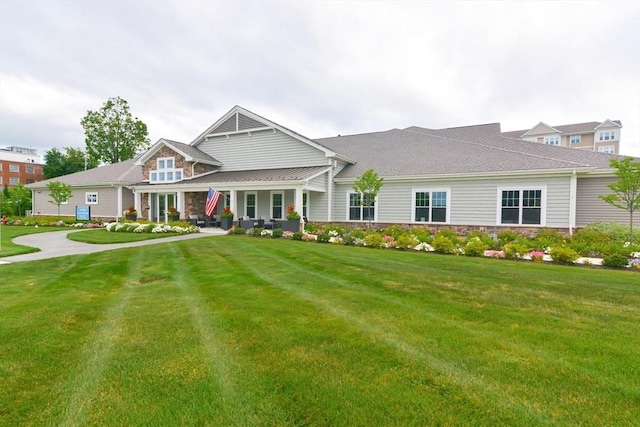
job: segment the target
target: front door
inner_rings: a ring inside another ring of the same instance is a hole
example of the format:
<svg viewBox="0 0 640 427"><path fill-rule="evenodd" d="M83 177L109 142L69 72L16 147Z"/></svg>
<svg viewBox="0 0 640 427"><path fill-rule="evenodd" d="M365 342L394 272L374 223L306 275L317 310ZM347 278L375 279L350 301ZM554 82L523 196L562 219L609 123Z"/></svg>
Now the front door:
<svg viewBox="0 0 640 427"><path fill-rule="evenodd" d="M157 193L152 196L151 200L152 216L151 220L157 222L165 222L165 215L169 207L176 207L176 193Z"/></svg>

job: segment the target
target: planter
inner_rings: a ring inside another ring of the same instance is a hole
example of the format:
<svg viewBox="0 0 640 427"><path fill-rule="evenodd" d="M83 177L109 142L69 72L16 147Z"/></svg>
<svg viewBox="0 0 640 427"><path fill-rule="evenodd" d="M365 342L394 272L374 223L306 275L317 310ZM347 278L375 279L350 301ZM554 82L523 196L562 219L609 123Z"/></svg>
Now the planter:
<svg viewBox="0 0 640 427"><path fill-rule="evenodd" d="M128 220L135 221L137 219L137 215L125 215L125 219Z"/></svg>
<svg viewBox="0 0 640 427"><path fill-rule="evenodd" d="M285 220L281 222L282 227L281 227L283 231L289 231L294 233L299 232L300 232L300 222L299 218L294 220Z"/></svg>
<svg viewBox="0 0 640 427"><path fill-rule="evenodd" d="M175 216L168 216L168 221L179 221L181 217L173 215Z"/></svg>
<svg viewBox="0 0 640 427"><path fill-rule="evenodd" d="M223 217L222 217L220 221L220 227L225 230L232 228L233 224L233 218Z"/></svg>

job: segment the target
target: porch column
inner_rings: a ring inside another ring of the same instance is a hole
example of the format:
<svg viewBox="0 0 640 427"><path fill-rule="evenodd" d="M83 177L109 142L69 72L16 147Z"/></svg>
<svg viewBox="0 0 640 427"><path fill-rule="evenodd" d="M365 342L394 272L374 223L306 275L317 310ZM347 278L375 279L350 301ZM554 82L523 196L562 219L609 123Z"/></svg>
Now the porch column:
<svg viewBox="0 0 640 427"><path fill-rule="evenodd" d="M230 193L230 208L233 213L239 218L239 214L237 211L237 190L231 190Z"/></svg>
<svg viewBox="0 0 640 427"><path fill-rule="evenodd" d="M180 213L180 218L183 219L184 217L184 207L185 209L184 202L184 192L179 190L176 194L176 208Z"/></svg>
<svg viewBox="0 0 640 427"><path fill-rule="evenodd" d="M117 206L116 217L116 221L118 221L122 215L123 211L124 211L122 201L122 197L123 191L122 193L123 187L118 185L117 190Z"/></svg>
<svg viewBox="0 0 640 427"><path fill-rule="evenodd" d="M301 187L296 187L295 192L295 210L300 213L300 222L304 222L302 215L303 199L303 188Z"/></svg>
<svg viewBox="0 0 640 427"><path fill-rule="evenodd" d="M570 195L569 218L569 233L572 237L574 229L576 225L576 214L577 206L576 208L577 198L577 175L575 170L570 179Z"/></svg>
<svg viewBox="0 0 640 427"><path fill-rule="evenodd" d="M142 214L143 210L142 209L142 203L141 199L142 195L140 192L135 189L133 190L134 202L134 206L135 210L141 214Z"/></svg>

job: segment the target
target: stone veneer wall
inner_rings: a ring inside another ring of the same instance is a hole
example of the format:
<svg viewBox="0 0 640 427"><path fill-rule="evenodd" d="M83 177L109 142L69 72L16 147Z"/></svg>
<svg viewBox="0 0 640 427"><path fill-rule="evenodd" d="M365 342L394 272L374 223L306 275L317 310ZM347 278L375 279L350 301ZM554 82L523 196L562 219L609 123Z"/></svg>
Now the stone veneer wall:
<svg viewBox="0 0 640 427"><path fill-rule="evenodd" d="M149 175L151 170L155 170L157 166L157 159L163 157L174 157L174 168L178 169L183 168L183 177L186 178L191 177L191 171L190 162L185 161L184 157L169 148L164 146L149 159L145 163L142 169L142 181L149 181Z"/></svg>
<svg viewBox="0 0 640 427"><path fill-rule="evenodd" d="M205 207L206 203L207 193L205 192L185 192L184 195L185 210L184 214L184 218L188 218L189 215L197 215L202 218L204 218Z"/></svg>

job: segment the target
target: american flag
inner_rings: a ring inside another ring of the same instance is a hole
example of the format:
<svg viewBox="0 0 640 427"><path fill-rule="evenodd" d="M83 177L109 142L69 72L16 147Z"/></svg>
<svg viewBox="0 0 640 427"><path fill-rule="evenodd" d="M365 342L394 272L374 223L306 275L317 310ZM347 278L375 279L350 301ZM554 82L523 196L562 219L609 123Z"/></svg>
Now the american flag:
<svg viewBox="0 0 640 427"><path fill-rule="evenodd" d="M220 193L216 191L212 188L210 186L208 193L205 209L205 212L206 216L211 216L215 210L219 199L220 197Z"/></svg>

